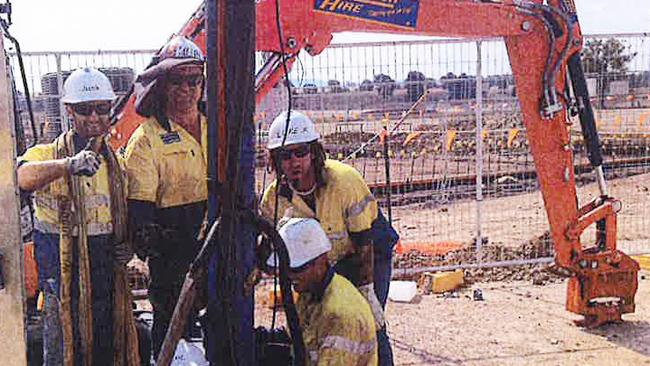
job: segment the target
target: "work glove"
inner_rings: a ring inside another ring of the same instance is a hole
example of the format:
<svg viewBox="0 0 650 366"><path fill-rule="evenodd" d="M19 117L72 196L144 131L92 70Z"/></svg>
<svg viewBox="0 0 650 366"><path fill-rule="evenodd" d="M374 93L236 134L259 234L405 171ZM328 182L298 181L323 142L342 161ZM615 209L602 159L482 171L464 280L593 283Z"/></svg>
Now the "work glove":
<svg viewBox="0 0 650 366"><path fill-rule="evenodd" d="M375 322L376 330L378 331L384 327L385 321L384 312L374 290L374 284L368 284L357 287L358 289L364 297L368 302L370 306Z"/></svg>
<svg viewBox="0 0 650 366"><path fill-rule="evenodd" d="M95 152L88 150L84 150L71 157L66 158L66 167L68 171L71 175L79 176L80 175L91 177L98 171L100 165L100 161L98 156Z"/></svg>

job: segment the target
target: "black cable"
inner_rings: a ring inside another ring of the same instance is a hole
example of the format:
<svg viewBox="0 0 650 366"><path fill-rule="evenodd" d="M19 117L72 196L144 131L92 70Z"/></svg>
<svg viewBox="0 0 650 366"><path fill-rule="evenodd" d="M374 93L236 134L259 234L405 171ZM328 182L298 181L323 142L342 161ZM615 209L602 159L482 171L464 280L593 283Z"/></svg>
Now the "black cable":
<svg viewBox="0 0 650 366"><path fill-rule="evenodd" d="M280 9L279 0L275 0L275 5L276 25L281 56L282 65L285 76L285 84L288 95L288 100L287 113L283 138L279 150L284 147L288 133L292 106L292 93L290 84L283 39L282 32L282 28L280 18ZM275 158L271 160L275 166L276 178L274 212L273 225L276 226L278 221L279 197L279 193L281 177L281 168ZM278 275L277 270L277 262L274 268L274 299L277 298ZM271 329L274 329L277 316L277 311L274 300ZM284 294L284 296L290 296L290 294Z"/></svg>
<svg viewBox="0 0 650 366"><path fill-rule="evenodd" d="M30 122L30 126L32 130L33 140L29 147L35 146L37 142L38 138L31 101L31 97L27 81L20 45L17 39L13 37L10 33L8 29L9 26L6 20L0 18L0 26L2 27L4 35L15 45L17 55L23 84Z"/></svg>

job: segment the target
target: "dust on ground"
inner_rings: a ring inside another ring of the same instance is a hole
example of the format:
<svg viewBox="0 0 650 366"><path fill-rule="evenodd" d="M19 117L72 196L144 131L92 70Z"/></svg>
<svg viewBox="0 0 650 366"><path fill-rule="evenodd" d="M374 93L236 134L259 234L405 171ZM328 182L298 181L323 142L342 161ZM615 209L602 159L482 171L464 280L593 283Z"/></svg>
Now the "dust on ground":
<svg viewBox="0 0 650 366"><path fill-rule="evenodd" d="M418 296L415 303L404 303L388 302L386 314L396 365L613 365L650 365L650 286L649 273L640 275L639 290L636 297L636 313L624 315L624 323L606 325L594 330L588 330L572 324L581 317L564 310L566 281L562 280L542 286L534 285L527 281L500 281L474 284L448 294ZM272 285L267 284L257 288L256 325L270 326L272 311L260 300L267 298ZM481 289L484 301L474 301L472 294L475 289ZM279 311L276 326L285 324L284 315Z"/></svg>

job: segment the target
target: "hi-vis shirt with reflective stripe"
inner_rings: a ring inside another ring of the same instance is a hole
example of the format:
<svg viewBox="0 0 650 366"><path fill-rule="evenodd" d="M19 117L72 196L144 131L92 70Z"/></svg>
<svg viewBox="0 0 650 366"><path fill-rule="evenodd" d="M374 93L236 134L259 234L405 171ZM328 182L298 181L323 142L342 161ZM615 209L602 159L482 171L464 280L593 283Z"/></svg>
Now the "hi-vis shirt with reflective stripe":
<svg viewBox="0 0 650 366"><path fill-rule="evenodd" d="M201 144L188 132L178 124L170 121L171 133L161 127L155 118L150 118L138 127L131 137L127 145L125 155L125 162L128 180L128 199L152 202L159 208L173 207L207 200L207 162L206 158L207 140L207 124L204 117L201 117Z"/></svg>
<svg viewBox="0 0 650 366"><path fill-rule="evenodd" d="M360 174L352 167L337 161L328 159L325 163L325 172L326 185L315 192L316 202L316 212L314 213L309 207L297 194L292 194L291 202L280 194L279 199L278 217L282 217L287 214L293 217L310 217L318 219L327 235L332 242L332 249L328 255L330 262L334 263L349 254L354 253L356 249L350 238L350 233L358 233L370 229L378 214L377 202ZM275 180L264 193L261 205L262 214L269 219L273 219L274 213L275 191ZM288 207L293 209L287 211Z"/></svg>
<svg viewBox="0 0 650 366"><path fill-rule="evenodd" d="M91 177L80 176L85 204L88 235L94 235L109 234L113 232L110 204L110 194L107 165L104 159L100 154L100 169ZM60 224L59 219L59 197L68 197L68 190L63 178L60 178L34 193L35 221L35 229L45 233L59 233ZM19 162L34 162L51 160L55 159L55 143L37 145L29 149L19 158Z"/></svg>
<svg viewBox="0 0 650 366"><path fill-rule="evenodd" d="M307 352L307 365L319 365L342 366L352 365L363 366L378 365L377 346L375 323L370 307L365 299L347 279L335 273L330 283L325 290L321 299L314 299L312 294L305 293L301 294L297 302L297 311Z"/></svg>

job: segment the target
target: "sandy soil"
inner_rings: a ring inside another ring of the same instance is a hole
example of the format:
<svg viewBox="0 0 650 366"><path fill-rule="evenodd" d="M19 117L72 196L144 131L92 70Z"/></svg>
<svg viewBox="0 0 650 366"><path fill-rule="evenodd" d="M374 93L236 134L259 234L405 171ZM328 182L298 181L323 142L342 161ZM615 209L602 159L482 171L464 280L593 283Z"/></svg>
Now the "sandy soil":
<svg viewBox="0 0 650 366"><path fill-rule="evenodd" d="M476 232L476 201L451 203L412 205L392 208L396 227L404 242L432 242L455 241L464 243L471 242ZM483 235L487 237L490 243L509 246L514 246L544 233L548 228L545 210L540 192L533 192L507 197L483 200L482 205ZM650 250L650 192L650 173L609 181L610 195L621 200L623 207L618 216L618 237L623 250ZM597 195L597 185L589 184L578 189L579 202L584 202ZM587 231L584 235L585 239L593 237L593 231Z"/></svg>
<svg viewBox="0 0 650 366"><path fill-rule="evenodd" d="M564 310L565 286L564 281L536 287L528 282L496 282L477 284L459 291L453 297L436 295L419 296L419 302L411 304L388 302L386 314L395 357L396 365L636 365L650 365L650 280L644 278L650 274L641 274L636 301L636 313L624 315L625 322L621 324L610 324L594 330L587 330L572 324L581 317ZM257 300L256 321L258 325L270 326L271 311ZM473 301L471 296L474 288L481 288L485 301ZM265 296L268 286L258 289L258 299ZM278 325L284 325L284 318L280 316Z"/></svg>

